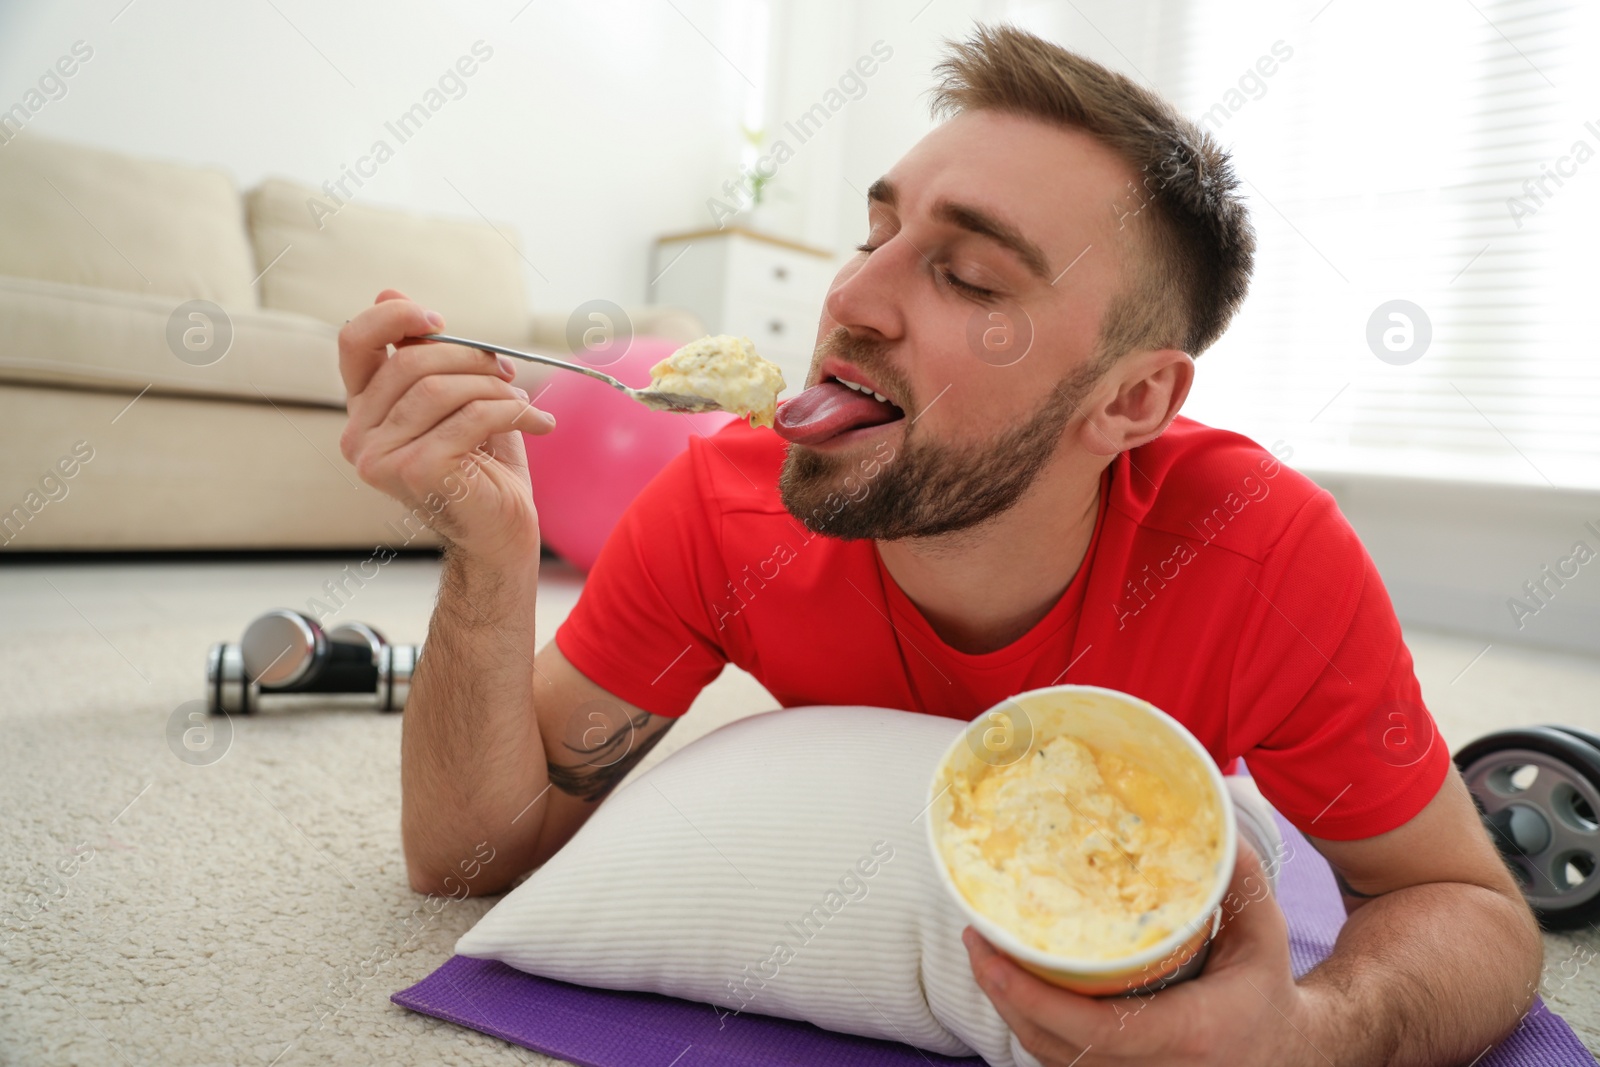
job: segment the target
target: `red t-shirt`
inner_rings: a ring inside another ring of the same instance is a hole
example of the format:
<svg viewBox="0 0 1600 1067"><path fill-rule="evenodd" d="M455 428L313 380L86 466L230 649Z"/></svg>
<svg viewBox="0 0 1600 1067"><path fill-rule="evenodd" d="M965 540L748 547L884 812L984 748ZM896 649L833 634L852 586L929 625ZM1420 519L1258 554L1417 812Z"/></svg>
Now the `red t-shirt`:
<svg viewBox="0 0 1600 1067"><path fill-rule="evenodd" d="M1055 683L1092 684L1134 693L1184 723L1225 770L1243 755L1264 796L1304 833L1338 841L1373 836L1404 824L1433 798L1449 766L1449 753L1424 705L1391 603L1369 557L1328 493L1245 437L1179 417L1157 441L1117 456L1103 477L1099 514L1085 560L1059 601L1028 633L998 651L969 655L944 644L885 568L874 543L814 535L784 509L776 485L787 445L771 431L737 422L710 438L695 439L635 500L606 543L573 612L556 633L557 646L579 671L611 694L657 715L680 716L729 661L751 673L783 706L868 704L970 720L1014 693Z"/></svg>

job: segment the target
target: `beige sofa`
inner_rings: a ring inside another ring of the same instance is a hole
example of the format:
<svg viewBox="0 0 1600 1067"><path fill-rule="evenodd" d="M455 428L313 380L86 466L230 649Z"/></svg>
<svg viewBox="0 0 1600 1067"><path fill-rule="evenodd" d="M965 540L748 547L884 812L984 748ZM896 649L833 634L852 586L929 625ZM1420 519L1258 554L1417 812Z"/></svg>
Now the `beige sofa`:
<svg viewBox="0 0 1600 1067"><path fill-rule="evenodd" d="M0 148L0 509L0 551L163 549L360 548L436 544L431 532L416 533L401 505L362 484L338 450L345 396L337 365L336 328L388 286L400 289L444 314L453 333L564 354L567 314L529 314L515 235L503 225L425 217L351 202L317 220L307 204L319 192L284 181L268 180L242 198L227 174L44 140L30 134ZM686 341L704 332L693 314L668 308L629 309L634 332ZM535 391L548 371L521 364L518 383Z"/></svg>

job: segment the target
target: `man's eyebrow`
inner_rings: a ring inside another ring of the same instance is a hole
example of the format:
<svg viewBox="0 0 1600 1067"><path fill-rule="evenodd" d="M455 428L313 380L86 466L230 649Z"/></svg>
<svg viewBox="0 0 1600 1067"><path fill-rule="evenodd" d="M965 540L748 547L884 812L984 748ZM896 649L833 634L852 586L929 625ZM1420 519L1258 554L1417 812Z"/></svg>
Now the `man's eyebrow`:
<svg viewBox="0 0 1600 1067"><path fill-rule="evenodd" d="M1031 273L1047 281L1051 280L1052 274L1045 256L1038 246L1013 227L973 207L942 201L935 207L934 216L939 220L988 238L1007 248L1018 256Z"/></svg>
<svg viewBox="0 0 1600 1067"><path fill-rule="evenodd" d="M937 219L967 231L989 238L1015 253L1030 272L1047 281L1052 280L1053 274L1041 249L1013 227L976 208L942 200L936 207L934 214ZM886 178L879 178L869 186L866 196L869 203L880 203L892 208L897 205L897 190Z"/></svg>

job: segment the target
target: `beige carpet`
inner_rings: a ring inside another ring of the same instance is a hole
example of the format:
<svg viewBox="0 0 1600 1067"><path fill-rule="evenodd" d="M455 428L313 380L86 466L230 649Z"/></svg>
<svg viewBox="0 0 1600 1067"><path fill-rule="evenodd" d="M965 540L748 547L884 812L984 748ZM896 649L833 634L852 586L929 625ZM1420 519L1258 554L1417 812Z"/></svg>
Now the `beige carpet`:
<svg viewBox="0 0 1600 1067"><path fill-rule="evenodd" d="M354 559L259 563L16 565L0 566L0 814L0 1064L549 1064L557 1061L393 1007L387 996L431 971L491 901L452 902L435 915L407 886L397 837L399 717L348 711L294 711L240 720L227 755L210 767L182 764L166 745L167 720L179 705L200 696L206 648L214 641L235 640L250 617L273 606L301 607ZM1482 641L1415 632L1410 636L1426 693L1452 749L1486 731L1515 724L1594 721L1600 705L1600 661L1495 646L1476 661ZM336 618L372 623L397 642L423 638L437 574L434 562L406 559L386 564ZM1546 997L1593 1050L1600 1049L1600 931L1547 939ZM773 706L751 678L730 669L651 756L651 763L722 722ZM546 636L570 607L580 585L571 570L550 565L542 588L540 623Z"/></svg>

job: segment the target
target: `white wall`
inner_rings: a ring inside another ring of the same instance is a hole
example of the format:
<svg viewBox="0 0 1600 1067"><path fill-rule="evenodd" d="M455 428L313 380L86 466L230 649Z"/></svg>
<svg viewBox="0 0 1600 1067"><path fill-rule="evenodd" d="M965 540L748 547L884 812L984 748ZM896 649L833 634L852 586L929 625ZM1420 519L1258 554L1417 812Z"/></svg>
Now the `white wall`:
<svg viewBox="0 0 1600 1067"><path fill-rule="evenodd" d="M78 141L155 158L223 167L245 188L267 176L283 176L315 186L336 179L386 133L384 125L412 105L479 39L495 53L435 117L357 192L356 201L511 223L523 241L530 303L541 311L562 311L594 297L637 302L645 297L650 244L659 233L715 225L707 204L741 169L739 128L749 94L762 95L769 138L786 137L795 155L780 168L760 224L831 251L849 250L864 232L863 190L931 127L926 94L945 38L966 36L975 20L1011 18L1125 70L1128 64L1094 27L1108 27L1125 49L1131 19L1145 18L1155 0L1081 0L1075 5L997 0L623 0L504 0L472 6L362 0L328 6L305 0L218 4L197 0L104 0L68 5L35 1L0 6L0 112L19 102L51 65L81 39L95 53L20 134ZM801 143L783 128L815 105L880 41L893 52L817 133ZM764 58L752 53L752 11L767 6L772 45Z"/></svg>
<svg viewBox="0 0 1600 1067"><path fill-rule="evenodd" d="M480 38L494 55L356 195L356 201L511 222L525 246L529 303L538 310L561 311L596 296L634 303L644 298L648 245L661 231L702 225L704 198L736 165L745 82L705 39L738 57L736 0L608 0L604 3L508 0L470 6L369 0L332 5L303 0L219 4L195 0L111 0L66 4L35 2L0 6L0 111L20 101L52 63L82 39L95 54L67 83L67 94L41 107L21 134L79 141L155 158L222 166L246 189L265 176L282 176L320 187L386 135L382 125L412 105Z"/></svg>
<svg viewBox="0 0 1600 1067"><path fill-rule="evenodd" d="M1471 635L1491 644L1520 644L1563 649L1593 655L1600 646L1600 494L1538 486L1493 485L1318 471L1306 471L1333 494L1377 566L1400 618L1406 623Z"/></svg>

